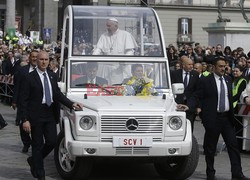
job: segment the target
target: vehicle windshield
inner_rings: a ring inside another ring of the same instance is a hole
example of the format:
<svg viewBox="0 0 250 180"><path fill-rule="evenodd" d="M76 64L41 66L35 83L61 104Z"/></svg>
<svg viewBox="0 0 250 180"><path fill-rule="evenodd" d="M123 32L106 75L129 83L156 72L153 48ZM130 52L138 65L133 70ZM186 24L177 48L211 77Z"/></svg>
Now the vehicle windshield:
<svg viewBox="0 0 250 180"><path fill-rule="evenodd" d="M112 61L108 62L88 62L72 61L71 65L70 88L87 88L87 91L96 96L101 95L109 95L132 96L156 96L160 95L163 89L167 89L169 84L167 80L166 63L162 62L116 62Z"/></svg>
<svg viewBox="0 0 250 180"><path fill-rule="evenodd" d="M145 8L137 8L111 7L107 8L103 7L91 7L73 6L73 41L72 56L87 56L91 55L100 56L151 56L163 57L162 44L159 34L159 30L155 15L151 9Z"/></svg>

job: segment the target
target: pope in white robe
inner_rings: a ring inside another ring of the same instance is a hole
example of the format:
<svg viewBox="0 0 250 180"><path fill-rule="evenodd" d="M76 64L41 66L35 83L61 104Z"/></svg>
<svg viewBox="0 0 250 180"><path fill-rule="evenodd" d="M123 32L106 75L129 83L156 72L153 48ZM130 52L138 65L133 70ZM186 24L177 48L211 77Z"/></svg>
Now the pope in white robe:
<svg viewBox="0 0 250 180"><path fill-rule="evenodd" d="M129 32L122 30L121 31L118 27L118 20L115 18L112 18L108 19L106 24L107 28L107 32L101 35L93 52L93 55L134 55L134 49L138 47L136 42L133 36ZM99 67L102 69L101 75L107 79L112 84L121 84L124 79L129 77L131 73L131 67L129 66L120 65L119 63L115 63L110 66Z"/></svg>
<svg viewBox="0 0 250 180"><path fill-rule="evenodd" d="M107 32L101 35L96 46L96 47L93 52L93 55L134 55L134 49L137 48L137 44L133 36L129 32L122 30L121 31L118 27L118 20L114 18L110 18L106 23L107 27Z"/></svg>

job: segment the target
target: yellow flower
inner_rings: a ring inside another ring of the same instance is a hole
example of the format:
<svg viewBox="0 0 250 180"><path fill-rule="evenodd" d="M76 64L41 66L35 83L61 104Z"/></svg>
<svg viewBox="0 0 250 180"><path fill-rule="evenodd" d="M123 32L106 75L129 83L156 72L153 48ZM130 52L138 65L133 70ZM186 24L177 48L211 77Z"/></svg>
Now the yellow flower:
<svg viewBox="0 0 250 180"><path fill-rule="evenodd" d="M135 92L135 95L138 96L151 96L154 91L154 87L153 89L154 83L153 85L153 80L146 77L145 76L141 78L140 79L135 77L134 75L126 84L132 86Z"/></svg>

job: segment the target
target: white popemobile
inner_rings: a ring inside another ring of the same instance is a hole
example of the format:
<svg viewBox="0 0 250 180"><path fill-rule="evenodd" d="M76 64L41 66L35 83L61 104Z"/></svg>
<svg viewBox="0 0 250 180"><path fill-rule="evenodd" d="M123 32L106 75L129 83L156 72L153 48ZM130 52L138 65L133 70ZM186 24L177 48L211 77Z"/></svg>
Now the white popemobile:
<svg viewBox="0 0 250 180"><path fill-rule="evenodd" d="M174 179L183 180L192 175L196 168L199 159L198 144L191 131L191 125L184 112L176 111L176 105L173 95L183 93L183 84L175 84L171 86L169 69L161 26L156 12L152 8L131 7L73 6L68 6L65 10L64 15L62 44L60 68L61 72L61 81L59 85L62 91L70 100L81 102L84 106L83 111L75 111L62 107L61 112L60 131L55 150L55 161L58 172L65 179L74 179L87 178L91 171L95 159L99 157L117 159L123 161L123 157L135 159L150 160L155 166L158 173L167 179Z"/></svg>

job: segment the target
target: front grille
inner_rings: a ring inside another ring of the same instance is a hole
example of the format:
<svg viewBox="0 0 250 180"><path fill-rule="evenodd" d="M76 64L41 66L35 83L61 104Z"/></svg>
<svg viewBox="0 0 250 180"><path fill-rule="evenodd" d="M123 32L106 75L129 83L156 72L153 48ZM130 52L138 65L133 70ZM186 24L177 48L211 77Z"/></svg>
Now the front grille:
<svg viewBox="0 0 250 180"><path fill-rule="evenodd" d="M132 134L147 133L162 133L163 127L163 116L116 116L108 115L104 115L102 116L101 117L101 133L110 133L115 134L122 133L129 134L134 133ZM133 131L131 131L127 130L126 125L126 121L130 118L135 118L138 122L139 125L138 126L137 130Z"/></svg>
<svg viewBox="0 0 250 180"><path fill-rule="evenodd" d="M151 148L147 147L117 147L116 150L116 155L124 156L129 155L140 156L145 155L149 155L149 149Z"/></svg>

